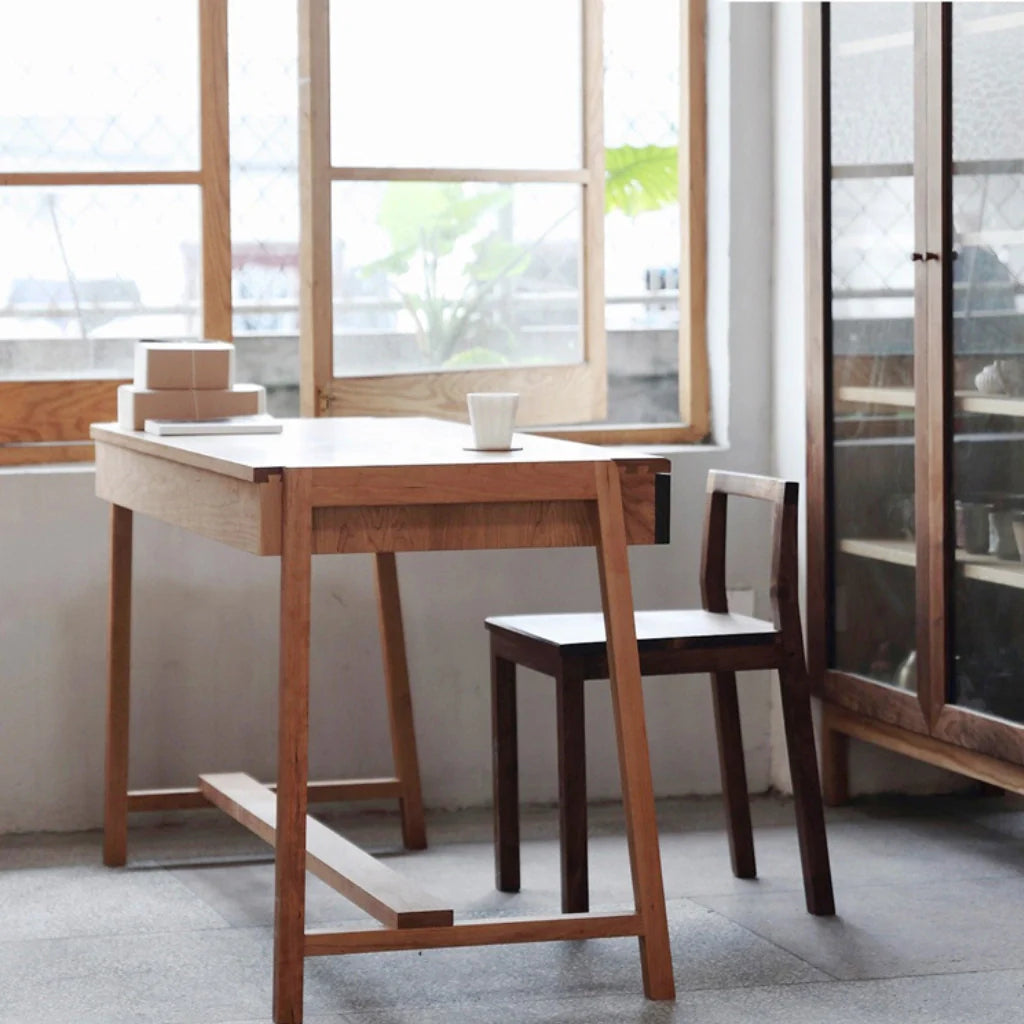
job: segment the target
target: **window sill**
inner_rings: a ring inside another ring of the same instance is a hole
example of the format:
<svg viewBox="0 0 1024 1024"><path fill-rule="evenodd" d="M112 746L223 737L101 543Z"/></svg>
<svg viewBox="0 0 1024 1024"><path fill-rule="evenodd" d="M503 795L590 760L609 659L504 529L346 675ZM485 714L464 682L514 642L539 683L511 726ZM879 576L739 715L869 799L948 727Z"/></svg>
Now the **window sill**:
<svg viewBox="0 0 1024 1024"><path fill-rule="evenodd" d="M0 476L44 475L90 473L95 473L95 462L90 459L89 461L16 463L8 465L0 465Z"/></svg>
<svg viewBox="0 0 1024 1024"><path fill-rule="evenodd" d="M604 445L605 449L612 453L634 453L639 449L648 454L669 456L684 454L702 454L717 453L728 451L728 446L717 444L699 444L681 442L675 443L644 444L640 443L620 443Z"/></svg>

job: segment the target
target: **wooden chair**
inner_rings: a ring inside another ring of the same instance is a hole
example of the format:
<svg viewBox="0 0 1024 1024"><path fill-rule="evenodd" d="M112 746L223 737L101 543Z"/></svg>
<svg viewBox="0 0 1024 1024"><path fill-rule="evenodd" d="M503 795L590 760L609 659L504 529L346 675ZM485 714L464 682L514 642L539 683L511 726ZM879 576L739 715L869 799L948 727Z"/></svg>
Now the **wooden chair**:
<svg viewBox="0 0 1024 1024"><path fill-rule="evenodd" d="M797 526L798 484L766 477L713 471L708 475L702 558L702 609L636 612L636 624L642 676L709 672L711 678L719 756L733 874L742 878L755 878L756 871L736 685L737 671L775 669L779 676L807 910L819 916L835 912L798 603ZM588 911L587 816L584 715L584 682L609 677L604 618L597 614L518 615L487 618L491 651L496 880L499 891L514 892L520 889L518 781L516 706L516 665L522 665L554 678L556 691L561 858L562 911L568 913ZM729 612L725 580L727 498L733 496L771 502L771 580L772 622Z"/></svg>

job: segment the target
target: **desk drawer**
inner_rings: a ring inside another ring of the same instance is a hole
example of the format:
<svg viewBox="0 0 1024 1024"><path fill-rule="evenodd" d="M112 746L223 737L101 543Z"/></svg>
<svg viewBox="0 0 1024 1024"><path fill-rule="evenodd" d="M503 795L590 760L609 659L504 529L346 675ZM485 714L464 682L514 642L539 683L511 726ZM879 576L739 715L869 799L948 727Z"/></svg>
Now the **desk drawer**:
<svg viewBox="0 0 1024 1024"><path fill-rule="evenodd" d="M106 501L181 527L205 537L254 554L273 555L281 553L281 477L273 475L264 482L250 482L148 455L122 447L96 442L96 495Z"/></svg>

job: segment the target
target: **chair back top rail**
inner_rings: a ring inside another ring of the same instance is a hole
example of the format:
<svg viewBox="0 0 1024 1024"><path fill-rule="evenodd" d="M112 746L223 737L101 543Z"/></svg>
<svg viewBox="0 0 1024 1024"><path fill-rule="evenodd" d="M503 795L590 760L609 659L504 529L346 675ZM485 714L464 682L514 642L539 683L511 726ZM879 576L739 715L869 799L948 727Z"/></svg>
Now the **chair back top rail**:
<svg viewBox="0 0 1024 1024"><path fill-rule="evenodd" d="M797 519L799 488L798 482L760 475L713 470L708 474L701 568L701 590L704 609L714 612L727 612L726 573L727 503L730 496L769 502L773 506L771 522L770 592L774 624L779 631L785 626L799 625L797 550Z"/></svg>

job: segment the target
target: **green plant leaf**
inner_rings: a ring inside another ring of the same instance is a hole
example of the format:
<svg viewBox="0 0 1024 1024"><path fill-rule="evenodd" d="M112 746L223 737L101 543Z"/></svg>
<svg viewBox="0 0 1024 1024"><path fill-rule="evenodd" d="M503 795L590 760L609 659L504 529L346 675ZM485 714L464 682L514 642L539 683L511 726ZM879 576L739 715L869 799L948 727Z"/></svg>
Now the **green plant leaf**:
<svg viewBox="0 0 1024 1024"><path fill-rule="evenodd" d="M530 262L529 254L522 245L509 242L495 233L481 240L474 248L475 259L471 265L473 276L477 281L492 281L504 278L518 277L524 273Z"/></svg>
<svg viewBox="0 0 1024 1024"><path fill-rule="evenodd" d="M432 235L443 221L447 210L462 197L462 187L459 183L436 182L391 182L385 187L378 213L378 224L389 234L394 252L418 249L425 234Z"/></svg>
<svg viewBox="0 0 1024 1024"><path fill-rule="evenodd" d="M408 272L410 268L412 259L415 254L415 248L410 248L405 250L393 252L386 257L361 266L358 271L362 277L372 277L379 273L384 273L399 276Z"/></svg>
<svg viewBox="0 0 1024 1024"><path fill-rule="evenodd" d="M528 250L503 238L504 226L496 214L514 201L511 188L486 187L481 192L458 182L389 182L384 188L376 222L390 238L392 252L360 269L364 276L384 272L392 276L389 283L414 321L418 346L429 365L443 365L448 358L457 357L459 348L472 343L473 333L488 316L484 303L500 281L523 274L529 263ZM484 361L494 363L493 354Z"/></svg>
<svg viewBox="0 0 1024 1024"><path fill-rule="evenodd" d="M467 368L477 366L484 367L488 366L507 365L510 361L505 355L481 346L476 346L464 350L448 358L443 364L445 368Z"/></svg>
<svg viewBox="0 0 1024 1024"><path fill-rule="evenodd" d="M678 201L678 147L652 145L641 147L625 145L606 149L605 212L619 210L632 217L642 212L660 209Z"/></svg>

